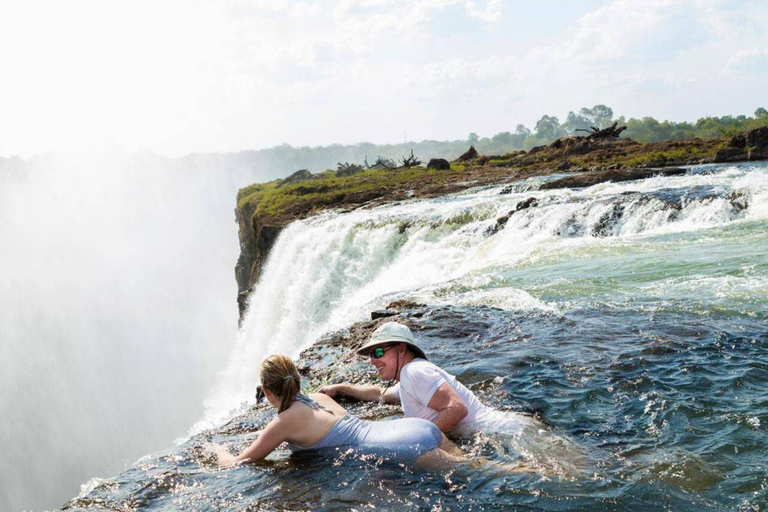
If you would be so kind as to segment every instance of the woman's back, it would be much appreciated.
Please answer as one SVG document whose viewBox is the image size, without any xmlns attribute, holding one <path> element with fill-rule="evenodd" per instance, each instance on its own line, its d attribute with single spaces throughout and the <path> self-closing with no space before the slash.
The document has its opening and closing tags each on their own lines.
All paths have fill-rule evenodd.
<svg viewBox="0 0 768 512">
<path fill-rule="evenodd" d="M 280 419 L 286 430 L 286 440 L 291 444 L 306 448 L 316 444 L 327 434 L 340 419 L 347 414 L 345 409 L 325 394 L 315 393 L 307 396 L 310 402 L 300 399 L 296 399 L 287 410 L 280 414 Z M 320 407 L 313 407 L 312 403 L 316 404 Z"/>
</svg>

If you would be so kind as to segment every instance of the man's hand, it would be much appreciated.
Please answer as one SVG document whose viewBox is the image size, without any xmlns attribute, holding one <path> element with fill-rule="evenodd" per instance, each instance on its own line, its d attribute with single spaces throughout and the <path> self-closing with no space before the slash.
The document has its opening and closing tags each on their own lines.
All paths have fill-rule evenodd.
<svg viewBox="0 0 768 512">
<path fill-rule="evenodd" d="M 333 398 L 339 394 L 344 386 L 344 384 L 335 384 L 331 385 L 327 385 L 320 388 L 318 390 L 319 393 L 323 393 Z"/>
</svg>

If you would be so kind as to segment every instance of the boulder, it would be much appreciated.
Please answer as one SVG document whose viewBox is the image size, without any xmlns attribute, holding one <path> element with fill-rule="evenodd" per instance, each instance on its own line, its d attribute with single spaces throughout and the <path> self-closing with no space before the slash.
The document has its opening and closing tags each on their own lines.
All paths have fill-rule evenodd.
<svg viewBox="0 0 768 512">
<path fill-rule="evenodd" d="M 515 208 L 514 212 L 518 212 L 525 209 L 538 206 L 538 201 L 535 197 L 531 197 L 527 199 L 518 203 Z"/>
<path fill-rule="evenodd" d="M 478 154 L 478 153 L 474 147 L 475 146 L 470 146 L 470 147 L 465 153 L 458 157 L 456 161 L 461 162 L 467 161 L 470 160 L 477 158 Z"/>
<path fill-rule="evenodd" d="M 281 181 L 277 186 L 277 188 L 290 184 L 311 179 L 313 175 L 308 169 L 302 169 L 297 171 Z"/>
<path fill-rule="evenodd" d="M 715 163 L 729 162 L 751 160 L 760 160 L 768 158 L 768 126 L 758 128 L 733 136 L 723 148 L 717 151 L 714 160 Z"/>
<path fill-rule="evenodd" d="M 445 159 L 433 159 L 428 162 L 427 169 L 444 170 L 450 170 L 450 163 Z"/>
<path fill-rule="evenodd" d="M 386 318 L 394 316 L 398 314 L 398 312 L 397 311 L 387 310 L 376 310 L 371 312 L 371 320 L 376 320 L 382 318 Z"/>
</svg>

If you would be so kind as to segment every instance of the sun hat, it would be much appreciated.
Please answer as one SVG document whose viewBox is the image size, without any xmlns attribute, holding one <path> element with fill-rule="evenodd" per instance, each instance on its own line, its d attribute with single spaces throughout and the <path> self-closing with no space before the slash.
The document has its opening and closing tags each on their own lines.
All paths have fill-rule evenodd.
<svg viewBox="0 0 768 512">
<path fill-rule="evenodd" d="M 372 334 L 368 342 L 358 349 L 357 353 L 361 355 L 368 355 L 371 350 L 378 346 L 390 343 L 405 343 L 414 354 L 418 357 L 425 359 L 427 358 L 423 350 L 416 345 L 414 337 L 410 329 L 405 325 L 395 322 L 386 322 L 378 327 Z"/>
</svg>

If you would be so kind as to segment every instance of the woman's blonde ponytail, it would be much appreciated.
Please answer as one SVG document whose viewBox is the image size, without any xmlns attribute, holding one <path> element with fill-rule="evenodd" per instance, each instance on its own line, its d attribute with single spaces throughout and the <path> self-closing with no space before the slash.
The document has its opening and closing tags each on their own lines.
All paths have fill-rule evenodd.
<svg viewBox="0 0 768 512">
<path fill-rule="evenodd" d="M 283 355 L 273 355 L 266 359 L 262 364 L 260 373 L 260 377 L 262 386 L 268 389 L 281 400 L 280 407 L 278 413 L 285 411 L 293 402 L 296 395 L 301 390 L 301 378 L 295 365 L 291 359 Z"/>
</svg>

